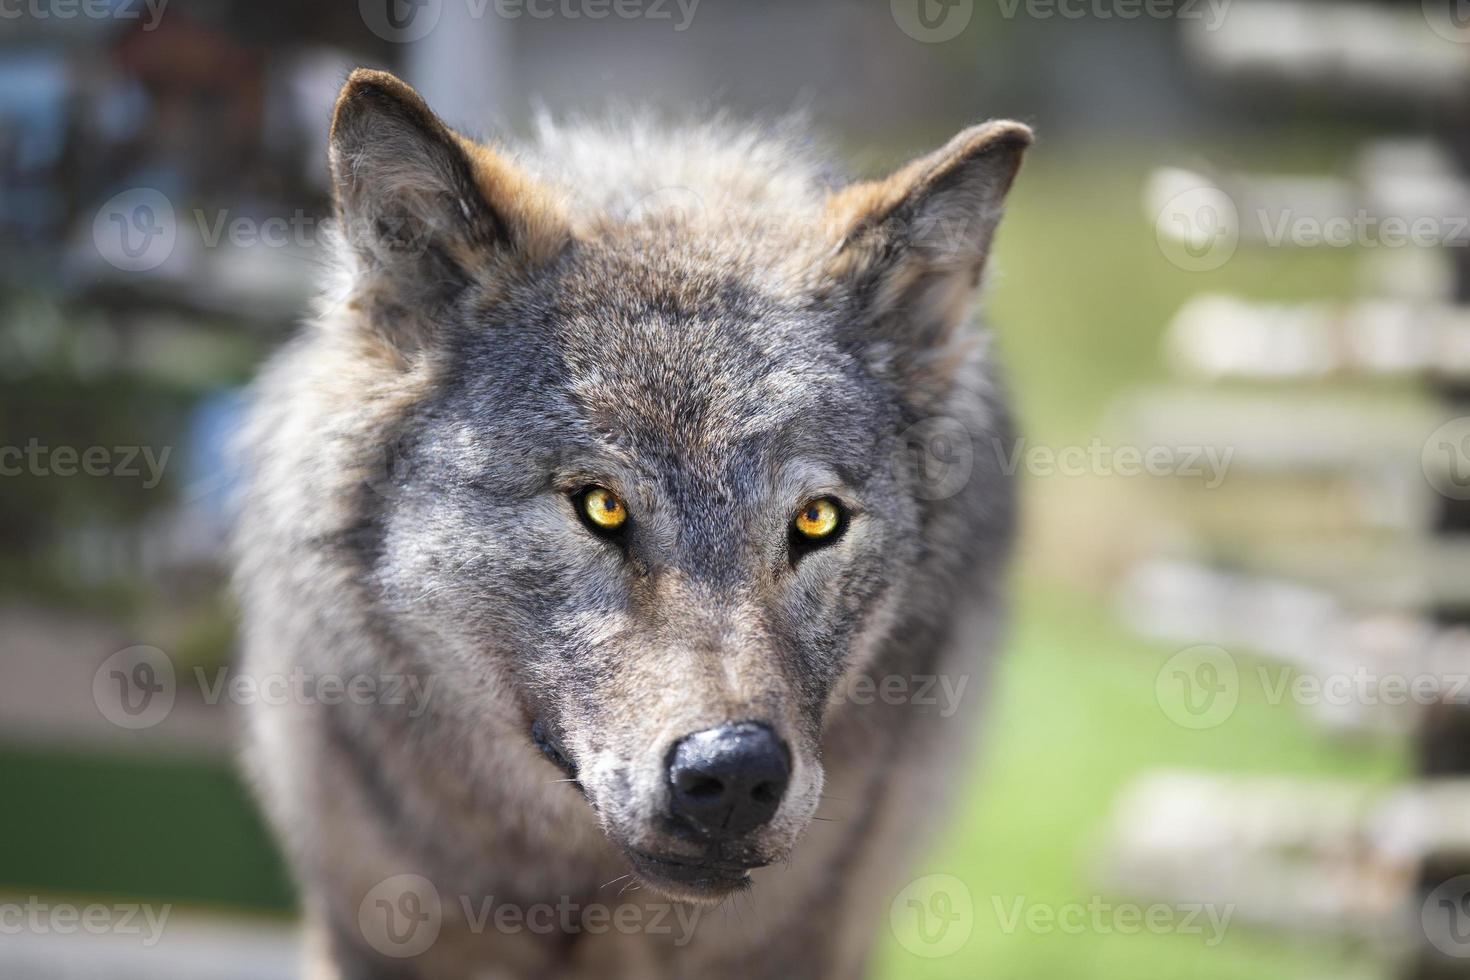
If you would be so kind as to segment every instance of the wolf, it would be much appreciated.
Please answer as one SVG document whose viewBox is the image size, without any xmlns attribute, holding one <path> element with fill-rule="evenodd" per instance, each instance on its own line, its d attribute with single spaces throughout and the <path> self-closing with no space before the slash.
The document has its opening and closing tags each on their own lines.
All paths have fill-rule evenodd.
<svg viewBox="0 0 1470 980">
<path fill-rule="evenodd" d="M 523 147 L 475 142 L 448 128 L 410 87 L 390 74 L 358 69 L 340 92 L 329 134 L 338 260 L 314 320 L 267 365 L 256 385 L 243 445 L 246 482 L 235 549 L 245 672 L 321 679 L 321 692 L 251 707 L 246 760 L 299 885 L 315 976 L 344 979 L 501 977 L 845 977 L 861 975 L 912 858 L 962 774 L 978 704 L 938 705 L 922 691 L 978 692 L 1004 618 L 1004 576 L 1017 516 L 1005 460 L 1013 428 L 991 343 L 971 317 L 1006 195 L 1033 136 L 1020 122 L 985 122 L 879 180 L 845 180 L 797 123 L 665 122 L 638 113 L 574 124 L 543 121 Z M 408 677 L 423 698 L 388 697 Z"/>
</svg>

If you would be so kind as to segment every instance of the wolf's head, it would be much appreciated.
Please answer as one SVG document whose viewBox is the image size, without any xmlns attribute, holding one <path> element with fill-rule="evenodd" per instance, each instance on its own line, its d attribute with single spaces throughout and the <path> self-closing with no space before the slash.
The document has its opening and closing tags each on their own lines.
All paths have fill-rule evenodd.
<svg viewBox="0 0 1470 980">
<path fill-rule="evenodd" d="M 906 432 L 926 418 L 985 401 L 972 366 L 983 354 L 961 328 L 1030 131 L 1015 122 L 979 125 L 882 181 L 828 187 L 773 144 L 713 127 L 670 138 L 646 128 L 589 136 L 545 135 L 544 161 L 522 162 L 454 134 L 393 76 L 360 70 L 349 80 L 335 112 L 330 153 L 352 278 L 340 305 L 324 319 L 366 380 L 349 394 L 369 414 L 392 402 L 392 427 L 370 451 L 360 505 L 373 587 L 402 642 L 455 677 L 453 721 L 467 740 L 502 738 L 509 713 L 519 751 L 540 751 L 582 789 L 604 832 L 649 883 L 679 898 L 712 899 L 746 883 L 746 870 L 784 858 L 814 815 L 824 778 L 818 752 L 836 689 L 875 657 L 941 537 L 966 527 L 946 520 L 906 456 Z M 572 793 L 551 767 L 546 792 Z"/>
</svg>

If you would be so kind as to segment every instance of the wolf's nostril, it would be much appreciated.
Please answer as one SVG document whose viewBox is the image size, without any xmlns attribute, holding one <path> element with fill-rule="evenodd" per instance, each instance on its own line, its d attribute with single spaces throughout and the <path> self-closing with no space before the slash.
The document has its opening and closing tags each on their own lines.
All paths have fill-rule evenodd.
<svg viewBox="0 0 1470 980">
<path fill-rule="evenodd" d="M 675 746 L 670 758 L 669 771 L 673 812 L 709 835 L 724 837 L 740 836 L 768 822 L 778 810 L 790 777 L 790 753 L 768 726 L 754 723 L 739 723 L 702 731 L 686 737 Z"/>
<path fill-rule="evenodd" d="M 752 798 L 758 802 L 767 803 L 778 801 L 781 794 L 780 788 L 773 782 L 765 782 L 756 786 L 751 792 Z"/>
<path fill-rule="evenodd" d="M 695 798 L 706 799 L 716 799 L 724 795 L 724 785 L 716 779 L 695 777 L 687 786 L 682 788 L 684 795 Z"/>
</svg>

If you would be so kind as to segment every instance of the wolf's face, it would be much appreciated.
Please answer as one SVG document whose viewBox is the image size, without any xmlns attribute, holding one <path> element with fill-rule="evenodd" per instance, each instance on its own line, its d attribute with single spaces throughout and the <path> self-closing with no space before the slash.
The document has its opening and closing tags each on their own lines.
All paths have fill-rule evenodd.
<svg viewBox="0 0 1470 980">
<path fill-rule="evenodd" d="M 372 575 L 406 642 L 458 679 L 456 716 L 468 739 L 502 737 L 507 704 L 523 750 L 540 751 L 580 787 L 605 832 L 647 882 L 679 898 L 713 899 L 745 884 L 747 870 L 786 858 L 818 807 L 823 780 L 819 748 L 830 701 L 844 678 L 862 670 L 889 628 L 920 555 L 926 500 L 905 457 L 904 431 L 941 399 L 955 353 L 950 333 L 981 269 L 1000 204 L 1028 135 L 1013 123 L 972 131 L 887 181 L 814 196 L 811 208 L 757 214 L 734 206 L 716 215 L 593 208 L 453 135 L 392 77 L 359 72 L 344 91 L 332 132 L 338 199 L 358 263 L 352 301 L 364 326 L 363 350 L 419 392 L 381 451 L 390 462 L 365 489 L 377 534 Z"/>
</svg>

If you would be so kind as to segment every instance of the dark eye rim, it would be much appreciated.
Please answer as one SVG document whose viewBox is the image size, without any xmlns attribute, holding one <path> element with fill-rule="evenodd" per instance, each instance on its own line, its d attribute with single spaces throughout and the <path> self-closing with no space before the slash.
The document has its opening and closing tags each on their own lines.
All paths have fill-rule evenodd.
<svg viewBox="0 0 1470 980">
<path fill-rule="evenodd" d="M 788 548 L 793 564 L 808 553 L 828 547 L 834 544 L 844 536 L 851 522 L 851 510 L 842 500 L 829 493 L 805 499 L 801 506 L 788 521 Z M 795 521 L 803 509 L 817 501 L 827 501 L 837 509 L 838 523 L 829 534 L 818 538 L 809 537 L 801 533 L 795 526 Z"/>
<path fill-rule="evenodd" d="M 602 491 L 615 497 L 627 512 L 627 504 L 624 497 L 611 488 L 603 484 L 589 483 L 572 491 L 569 495 L 576 515 L 581 524 L 597 537 L 611 541 L 622 541 L 626 536 L 627 530 L 632 522 L 631 513 L 627 515 L 622 523 L 617 528 L 607 528 L 594 522 L 587 514 L 586 497 L 594 491 Z"/>
</svg>

